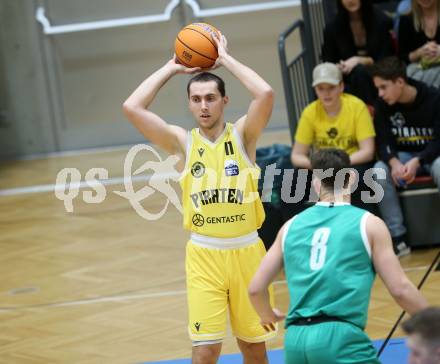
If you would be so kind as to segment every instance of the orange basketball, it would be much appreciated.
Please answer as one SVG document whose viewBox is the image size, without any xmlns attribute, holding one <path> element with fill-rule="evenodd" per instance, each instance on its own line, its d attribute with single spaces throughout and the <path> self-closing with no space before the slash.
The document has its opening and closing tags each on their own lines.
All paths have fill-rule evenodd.
<svg viewBox="0 0 440 364">
<path fill-rule="evenodd" d="M 218 30 L 214 27 L 206 23 L 193 23 L 183 28 L 178 34 L 175 41 L 175 53 L 179 62 L 188 67 L 194 67 L 209 68 L 213 66 L 218 56 L 217 47 L 215 42 L 212 38 L 213 34 L 218 34 Z"/>
</svg>

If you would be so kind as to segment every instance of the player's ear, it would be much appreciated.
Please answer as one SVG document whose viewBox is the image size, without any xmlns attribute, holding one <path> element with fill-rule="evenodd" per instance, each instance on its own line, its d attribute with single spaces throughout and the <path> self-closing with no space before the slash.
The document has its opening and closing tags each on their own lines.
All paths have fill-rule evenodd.
<svg viewBox="0 0 440 364">
<path fill-rule="evenodd" d="M 227 105 L 229 101 L 229 97 L 225 95 L 223 98 L 223 101 L 224 105 Z"/>
<path fill-rule="evenodd" d="M 315 177 L 313 177 L 312 182 L 313 189 L 314 189 L 318 197 L 319 195 L 320 197 L 321 184 L 321 180 L 319 178 Z"/>
<path fill-rule="evenodd" d="M 358 174 L 356 170 L 352 169 L 349 172 L 349 180 L 348 187 L 350 187 L 356 183 L 358 176 Z M 350 188 L 349 189 L 350 191 Z"/>
</svg>

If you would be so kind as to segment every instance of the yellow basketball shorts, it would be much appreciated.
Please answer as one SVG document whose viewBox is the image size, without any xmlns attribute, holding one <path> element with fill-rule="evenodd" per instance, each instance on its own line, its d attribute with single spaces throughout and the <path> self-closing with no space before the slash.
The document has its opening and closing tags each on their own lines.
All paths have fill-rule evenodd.
<svg viewBox="0 0 440 364">
<path fill-rule="evenodd" d="M 189 315 L 188 331 L 192 341 L 206 341 L 223 339 L 226 334 L 226 325 L 228 310 L 233 335 L 246 342 L 256 343 L 265 341 L 275 336 L 276 332 L 266 332 L 260 324 L 260 320 L 251 303 L 248 296 L 248 287 L 262 259 L 266 252 L 263 243 L 255 233 L 254 241 L 244 246 L 236 247 L 218 245 L 223 248 L 213 248 L 212 245 L 206 244 L 200 244 L 200 234 L 197 244 L 193 234 L 186 248 L 186 266 L 187 292 Z M 270 286 L 271 303 L 273 304 L 273 290 Z M 215 238 L 205 238 L 217 240 Z"/>
</svg>

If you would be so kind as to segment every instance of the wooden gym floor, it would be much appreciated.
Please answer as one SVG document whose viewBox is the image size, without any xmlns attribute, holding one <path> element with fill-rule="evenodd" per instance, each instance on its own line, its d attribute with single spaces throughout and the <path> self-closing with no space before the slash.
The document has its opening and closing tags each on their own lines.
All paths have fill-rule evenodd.
<svg viewBox="0 0 440 364">
<path fill-rule="evenodd" d="M 138 216 L 128 201 L 113 192 L 125 190 L 117 181 L 106 186 L 106 199 L 100 204 L 90 204 L 83 201 L 82 192 L 93 191 L 90 187 L 82 188 L 73 203 L 73 213 L 66 212 L 62 201 L 56 198 L 53 190 L 57 174 L 64 167 L 75 167 L 80 171 L 83 181 L 86 172 L 91 168 L 104 168 L 108 170 L 110 180 L 122 177 L 127 148 L 0 163 L 0 363 L 72 363 L 81 364 L 104 363 L 133 363 L 190 357 L 190 345 L 186 330 L 186 306 L 184 268 L 185 242 L 189 234 L 181 228 L 181 215 L 171 203 L 162 218 L 156 221 L 148 221 Z M 372 295 L 367 332 L 374 339 L 385 338 L 397 319 L 401 311 L 391 298 L 380 281 L 376 281 Z M 437 248 L 417 251 L 400 261 L 412 281 L 418 284 L 439 252 Z M 432 271 L 422 288 L 430 303 L 440 305 L 440 272 Z M 260 144 L 289 143 L 288 130 L 266 132 Z M 287 290 L 282 276 L 275 285 L 278 308 L 286 310 L 288 303 Z M 152 213 L 160 211 L 165 201 L 160 193 L 154 193 L 141 204 Z M 238 350 L 233 339 L 229 336 L 224 343 L 223 353 L 232 353 Z M 282 331 L 277 338 L 269 343 L 269 348 L 280 348 L 283 344 Z M 137 182 L 134 189 L 144 187 L 146 182 Z M 394 337 L 404 336 L 398 329 Z"/>
</svg>

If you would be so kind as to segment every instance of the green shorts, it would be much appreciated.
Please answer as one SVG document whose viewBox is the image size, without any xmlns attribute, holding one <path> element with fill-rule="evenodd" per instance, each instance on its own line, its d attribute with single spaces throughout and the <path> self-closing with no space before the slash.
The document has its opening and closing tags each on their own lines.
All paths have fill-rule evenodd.
<svg viewBox="0 0 440 364">
<path fill-rule="evenodd" d="M 333 321 L 310 325 L 290 325 L 286 331 L 285 336 L 285 364 L 351 364 L 380 364 L 376 351 L 373 346 L 371 341 L 362 329 L 348 322 Z"/>
</svg>

